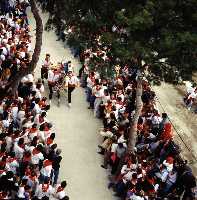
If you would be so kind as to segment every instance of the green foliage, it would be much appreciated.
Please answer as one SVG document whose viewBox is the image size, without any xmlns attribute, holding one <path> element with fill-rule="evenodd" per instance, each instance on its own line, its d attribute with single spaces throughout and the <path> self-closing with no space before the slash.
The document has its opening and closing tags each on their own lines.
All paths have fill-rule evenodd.
<svg viewBox="0 0 197 200">
<path fill-rule="evenodd" d="M 158 68 L 163 71 L 161 74 L 169 73 L 173 69 L 174 71 L 178 70 L 181 72 L 190 74 L 197 69 L 197 12 L 197 0 L 167 0 L 169 1 L 161 0 L 99 0 L 101 1 L 93 0 L 49 0 L 48 8 L 47 8 L 51 15 L 50 17 L 57 28 L 62 23 L 60 19 L 66 20 L 66 27 L 74 26 L 74 32 L 69 37 L 69 41 L 71 46 L 95 47 L 96 43 L 95 41 L 99 35 L 103 46 L 110 46 L 112 57 L 113 59 L 120 58 L 124 63 L 134 57 L 145 60 L 149 64 L 153 66 L 159 63 L 161 58 L 166 58 L 166 66 Z M 113 26 L 117 28 L 115 31 L 111 31 Z M 105 66 L 111 68 L 109 64 Z"/>
</svg>

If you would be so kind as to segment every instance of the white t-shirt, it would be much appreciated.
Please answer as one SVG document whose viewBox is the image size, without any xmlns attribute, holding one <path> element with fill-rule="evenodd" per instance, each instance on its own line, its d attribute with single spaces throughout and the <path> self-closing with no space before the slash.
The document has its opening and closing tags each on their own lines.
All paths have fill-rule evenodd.
<svg viewBox="0 0 197 200">
<path fill-rule="evenodd" d="M 14 147 L 14 151 L 17 159 L 18 158 L 20 160 L 22 160 L 24 151 L 24 149 L 17 145 L 19 144 L 15 143 Z"/>
<path fill-rule="evenodd" d="M 94 85 L 94 83 L 88 76 L 87 81 L 87 86 L 88 88 L 92 88 Z"/>
<path fill-rule="evenodd" d="M 123 177 L 123 182 L 126 183 L 132 179 L 132 175 L 134 174 L 134 171 L 130 171 L 126 173 Z"/>
<path fill-rule="evenodd" d="M 19 166 L 19 163 L 15 160 L 11 161 L 13 162 L 8 163 L 7 161 L 6 166 L 7 171 L 11 171 L 15 174 L 16 174 L 16 170 Z"/>
<path fill-rule="evenodd" d="M 45 60 L 44 60 L 42 64 L 42 66 L 47 68 L 50 67 L 51 63 L 50 59 L 49 61 Z"/>
<path fill-rule="evenodd" d="M 19 189 L 17 193 L 17 197 L 20 198 L 25 198 L 25 190 L 23 186 L 22 186 L 20 187 L 19 188 Z"/>
<path fill-rule="evenodd" d="M 17 106 L 13 106 L 15 107 L 12 107 L 12 111 L 10 112 L 12 112 L 12 116 L 15 121 L 17 118 L 18 111 L 18 107 Z"/>
<path fill-rule="evenodd" d="M 197 97 L 197 93 L 193 92 L 188 96 L 188 99 L 193 98 L 191 99 L 195 99 Z"/>
<path fill-rule="evenodd" d="M 48 81 L 51 82 L 57 82 L 59 80 L 60 76 L 60 74 L 59 73 L 55 73 L 51 70 L 49 70 L 48 73 Z"/>
<path fill-rule="evenodd" d="M 34 114 L 38 114 L 41 113 L 41 109 L 39 105 L 35 103 L 35 105 L 33 109 L 33 111 L 36 113 Z"/>
<path fill-rule="evenodd" d="M 71 76 L 68 80 L 68 84 L 76 85 L 80 82 L 79 81 L 77 77 L 73 75 L 74 76 Z"/>
<path fill-rule="evenodd" d="M 3 49 L 2 53 L 5 57 L 6 56 L 8 55 L 8 51 L 6 47 L 1 47 L 2 51 Z"/>
<path fill-rule="evenodd" d="M 34 156 L 32 153 L 31 160 L 32 164 L 36 165 L 37 163 L 38 165 L 40 160 L 44 160 L 44 157 L 42 153 L 40 151 L 38 154 L 34 154 Z"/>
<path fill-rule="evenodd" d="M 50 184 L 47 190 L 48 191 L 43 191 L 42 187 L 44 186 L 41 184 L 39 185 L 38 186 L 36 190 L 35 195 L 36 197 L 37 195 L 38 199 L 41 199 L 45 196 L 50 197 L 54 192 L 54 191 L 51 185 Z"/>
<path fill-rule="evenodd" d="M 39 171 L 43 174 L 42 175 L 49 177 L 50 177 L 52 169 L 52 165 L 49 165 L 45 167 L 42 167 L 41 171 Z"/>
<path fill-rule="evenodd" d="M 104 90 L 102 88 L 98 90 L 95 90 L 95 96 L 96 98 L 100 98 L 104 96 Z"/>
<path fill-rule="evenodd" d="M 7 143 L 6 147 L 6 151 L 9 152 L 10 152 L 10 148 L 12 147 L 12 137 L 8 136 L 6 136 L 5 140 L 6 138 L 6 145 Z"/>
</svg>

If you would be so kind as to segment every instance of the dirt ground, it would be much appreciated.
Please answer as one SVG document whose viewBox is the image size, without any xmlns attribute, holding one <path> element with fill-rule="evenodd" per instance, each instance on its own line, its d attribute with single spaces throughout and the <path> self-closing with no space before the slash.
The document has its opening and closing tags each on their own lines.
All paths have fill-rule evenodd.
<svg viewBox="0 0 197 200">
<path fill-rule="evenodd" d="M 169 84 L 163 82 L 161 86 L 154 86 L 153 88 L 156 93 L 158 99 L 157 104 L 158 102 L 158 107 L 161 112 L 166 112 L 168 115 L 175 129 L 174 130 L 174 138 L 176 142 L 180 145 L 182 151 L 182 155 L 184 159 L 188 160 L 189 163 L 192 168 L 195 175 L 196 177 L 197 175 L 197 137 L 196 133 L 197 129 L 197 121 L 196 114 L 191 111 L 187 110 L 183 102 L 183 95 L 186 88 L 183 84 L 183 86 L 173 86 Z"/>
</svg>

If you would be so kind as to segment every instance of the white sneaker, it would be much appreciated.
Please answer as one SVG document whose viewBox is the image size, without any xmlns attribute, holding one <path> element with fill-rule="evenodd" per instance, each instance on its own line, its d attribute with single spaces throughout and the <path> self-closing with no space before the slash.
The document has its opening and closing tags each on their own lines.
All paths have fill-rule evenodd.
<svg viewBox="0 0 197 200">
<path fill-rule="evenodd" d="M 68 107 L 71 108 L 71 103 L 68 103 Z"/>
<path fill-rule="evenodd" d="M 49 105 L 51 105 L 51 100 L 49 100 Z"/>
</svg>

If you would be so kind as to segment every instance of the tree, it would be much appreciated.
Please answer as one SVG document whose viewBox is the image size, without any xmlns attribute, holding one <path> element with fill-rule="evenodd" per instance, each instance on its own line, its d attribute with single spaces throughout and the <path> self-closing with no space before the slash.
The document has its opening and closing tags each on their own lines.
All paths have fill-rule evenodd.
<svg viewBox="0 0 197 200">
<path fill-rule="evenodd" d="M 88 47 L 96 49 L 98 45 L 96 41 L 99 34 L 101 46 L 106 46 L 110 48 L 110 54 L 111 64 L 115 64 L 117 57 L 121 64 L 130 64 L 132 58 L 137 59 L 137 67 L 141 70 L 142 60 L 150 65 L 153 72 L 164 80 L 173 82 L 176 76 L 177 72 L 184 78 L 186 75 L 191 77 L 192 72 L 197 70 L 197 16 L 196 12 L 197 8 L 197 0 L 170 0 L 166 1 L 160 0 L 105 0 L 97 1 L 87 0 L 83 1 L 77 0 L 66 0 L 60 1 L 65 7 L 59 6 L 60 2 L 56 0 L 54 2 L 55 12 L 51 12 L 50 23 L 57 25 L 61 21 L 55 22 L 57 17 L 61 12 L 61 16 L 65 21 L 67 27 L 73 26 L 73 31 L 70 35 L 70 39 L 79 45 L 83 43 Z M 140 96 L 142 92 L 141 80 L 139 78 L 136 93 L 136 113 L 130 129 L 129 151 L 133 151 L 136 134 L 136 127 L 142 106 L 141 105 Z M 115 65 L 108 65 L 112 67 Z"/>
<path fill-rule="evenodd" d="M 131 122 L 129 132 L 129 137 L 128 146 L 128 150 L 127 148 L 128 153 L 134 153 L 135 146 L 136 142 L 137 130 L 137 126 L 139 118 L 141 114 L 141 112 L 143 105 L 141 97 L 142 95 L 143 90 L 142 83 L 142 77 L 138 77 L 137 83 L 136 94 L 136 107 L 134 116 L 132 121 Z"/>
<path fill-rule="evenodd" d="M 34 50 L 31 61 L 29 65 L 30 66 L 25 66 L 22 70 L 18 71 L 16 75 L 9 81 L 4 90 L 0 94 L 0 98 L 2 98 L 7 95 L 10 94 L 16 95 L 18 87 L 19 84 L 22 78 L 28 74 L 32 73 L 36 67 L 38 62 L 41 50 L 42 42 L 42 40 L 43 26 L 41 17 L 40 17 L 38 9 L 34 0 L 29 0 L 30 6 L 31 6 L 31 10 L 36 21 L 36 41 Z"/>
</svg>

